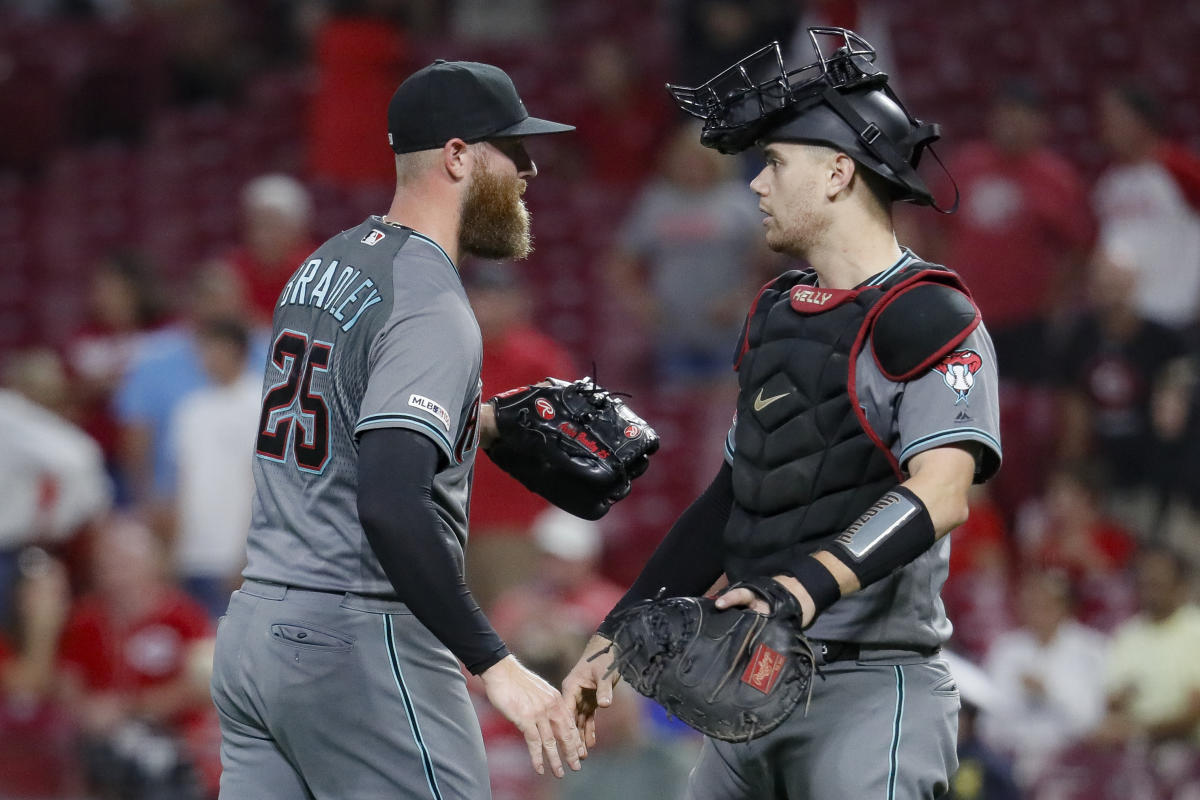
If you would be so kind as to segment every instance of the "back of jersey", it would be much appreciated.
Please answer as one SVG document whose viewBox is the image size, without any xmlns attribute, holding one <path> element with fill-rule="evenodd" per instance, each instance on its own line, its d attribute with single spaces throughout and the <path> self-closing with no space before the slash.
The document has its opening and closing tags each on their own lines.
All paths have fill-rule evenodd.
<svg viewBox="0 0 1200 800">
<path fill-rule="evenodd" d="M 265 374 L 254 470 L 256 490 L 244 577 L 312 589 L 388 596 L 394 592 L 365 538 L 357 514 L 357 435 L 373 427 L 406 427 L 431 436 L 448 456 L 435 481 L 435 499 L 460 548 L 464 540 L 475 434 L 473 404 L 478 405 L 479 333 L 452 262 L 434 242 L 410 230 L 389 225 L 375 217 L 328 240 L 298 269 L 284 289 L 275 309 L 273 339 Z M 463 364 L 452 388 L 424 388 L 421 362 L 438 357 L 438 345 L 454 348 Z M 428 341 L 414 341 L 416 325 L 430 311 L 447 332 Z M 448 409 L 432 397 L 462 394 L 460 383 L 476 392 Z M 466 446 L 454 447 L 455 427 L 466 430 Z"/>
</svg>

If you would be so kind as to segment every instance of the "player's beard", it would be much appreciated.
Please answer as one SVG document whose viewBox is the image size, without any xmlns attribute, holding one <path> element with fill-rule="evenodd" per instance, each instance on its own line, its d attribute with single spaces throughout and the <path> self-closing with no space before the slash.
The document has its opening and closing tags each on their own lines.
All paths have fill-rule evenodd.
<svg viewBox="0 0 1200 800">
<path fill-rule="evenodd" d="M 517 176 L 501 176 L 484 167 L 473 172 L 463 203 L 462 218 L 458 244 L 462 251 L 485 259 L 525 259 L 533 249 L 530 228 L 530 215 L 522 197 L 526 182 Z"/>
</svg>

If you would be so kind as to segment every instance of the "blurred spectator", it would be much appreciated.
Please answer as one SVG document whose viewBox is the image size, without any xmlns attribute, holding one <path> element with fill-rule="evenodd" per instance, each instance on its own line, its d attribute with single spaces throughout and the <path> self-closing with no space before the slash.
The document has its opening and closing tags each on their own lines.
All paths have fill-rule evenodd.
<svg viewBox="0 0 1200 800">
<path fill-rule="evenodd" d="M 78 405 L 63 360 L 55 351 L 48 347 L 35 346 L 28 349 L 12 353 L 4 364 L 0 381 L 4 386 L 45 410 L 75 424 L 79 416 Z"/>
<path fill-rule="evenodd" d="M 786 46 L 796 25 L 800 3 L 782 3 L 777 0 L 683 0 L 674 5 L 677 23 L 676 50 L 679 55 L 679 73 L 673 82 L 691 86 L 699 85 L 730 65 L 776 39 Z"/>
<path fill-rule="evenodd" d="M 1135 541 L 1125 529 L 1104 511 L 1105 485 L 1092 464 L 1075 463 L 1057 466 L 1050 474 L 1040 508 L 1028 510 L 1019 533 L 1027 560 L 1041 568 L 1063 571 L 1072 586 L 1077 604 L 1075 609 L 1081 621 L 1093 627 L 1109 631 L 1133 612 L 1131 592 L 1126 579 L 1126 568 L 1130 566 L 1136 547 Z"/>
<path fill-rule="evenodd" d="M 74 755 L 74 729 L 67 711 L 53 701 L 55 668 L 60 634 L 70 605 L 70 591 L 65 568 L 40 548 L 23 549 L 19 559 L 20 571 L 13 589 L 15 614 L 12 639 L 0 634 L 0 797 L 45 798 L 77 795 L 81 790 L 79 770 Z"/>
<path fill-rule="evenodd" d="M 639 67 L 639 57 L 628 45 L 616 39 L 606 38 L 590 42 L 583 55 L 581 83 L 583 101 L 576 117 L 577 130 L 572 141 L 581 149 L 586 171 L 585 180 L 610 185 L 617 189 L 634 190 L 645 180 L 646 165 L 654 162 L 656 152 L 667 132 L 669 105 L 664 99 L 661 87 L 648 80 Z"/>
<path fill-rule="evenodd" d="M 395 181 L 395 166 L 386 145 L 386 125 L 377 110 L 385 107 L 399 82 L 413 67 L 407 34 L 398 17 L 406 3 L 390 0 L 340 0 L 328 4 L 331 14 L 320 23 L 314 37 L 313 52 L 315 88 L 308 108 L 307 172 L 314 178 L 343 186 L 391 184 Z"/>
<path fill-rule="evenodd" d="M 196 332 L 205 322 L 246 316 L 244 288 L 237 275 L 223 265 L 209 265 L 200 269 L 193 278 L 186 318 L 149 336 L 129 369 L 114 399 L 114 405 L 121 430 L 121 468 L 135 504 L 156 515 L 156 526 L 160 524 L 169 530 L 169 503 L 173 499 L 177 484 L 167 431 L 169 421 L 179 402 L 190 393 L 206 384 Z M 246 364 L 256 370 L 265 362 L 265 344 L 255 330 Z"/>
<path fill-rule="evenodd" d="M 1114 636 L 1107 670 L 1108 714 L 1095 733 L 1095 740 L 1104 744 L 1123 744 L 1139 738 L 1154 743 L 1176 739 L 1200 745 L 1200 608 L 1190 598 L 1190 567 L 1178 553 L 1163 547 L 1149 547 L 1140 552 L 1137 559 L 1137 586 L 1141 613 L 1118 628 Z"/>
<path fill-rule="evenodd" d="M 111 485 L 105 473 L 102 455 L 95 443 L 82 431 L 61 417 L 17 392 L 0 390 L 0 460 L 0 586 L 0 618 L 5 618 L 9 599 L 7 589 L 15 580 L 18 553 L 24 546 L 34 543 L 60 543 L 69 539 L 85 525 L 105 512 L 111 503 Z"/>
<path fill-rule="evenodd" d="M 544 35 L 547 29 L 547 0 L 452 0 L 452 35 L 462 40 L 533 43 Z"/>
<path fill-rule="evenodd" d="M 699 737 L 662 736 L 656 734 L 647 717 L 649 701 L 637 694 L 627 683 L 621 682 L 614 689 L 614 703 L 599 715 L 597 722 L 599 744 L 589 751 L 586 768 L 563 783 L 557 800 L 671 800 L 682 797 L 687 778 L 699 751 Z"/>
<path fill-rule="evenodd" d="M 226 0 L 173 0 L 169 2 L 147 4 L 146 8 L 156 21 L 166 44 L 171 97 L 174 103 L 189 105 L 207 102 L 234 103 L 240 99 L 244 86 L 258 64 L 253 45 L 244 35 L 243 15 L 246 4 L 235 4 Z"/>
<path fill-rule="evenodd" d="M 943 796 L 943 800 L 1020 800 L 1021 794 L 1015 782 L 1010 764 L 998 753 L 993 750 L 980 734 L 980 720 L 985 720 L 999 700 L 999 691 L 986 672 L 969 660 L 949 651 L 944 651 L 942 656 L 953 676 L 962 703 L 958 719 L 958 748 L 959 768 L 952 778 L 949 793 Z"/>
<path fill-rule="evenodd" d="M 551 506 L 539 514 L 531 529 L 537 552 L 530 554 L 526 572 L 533 569 L 526 582 L 510 587 L 487 608 L 489 619 L 515 655 L 553 685 L 559 685 L 592 632 L 621 595 L 621 589 L 600 576 L 596 569 L 602 544 L 599 526 Z M 487 703 L 478 679 L 470 681 L 482 725 L 494 800 L 536 800 L 558 798 L 546 781 L 528 768 L 527 747 L 522 736 Z M 468 570 L 468 578 L 475 593 L 475 575 Z M 571 775 L 572 784 L 579 775 Z"/>
<path fill-rule="evenodd" d="M 62 635 L 60 653 L 64 699 L 79 716 L 90 784 L 103 800 L 135 800 L 168 797 L 190 800 L 199 796 L 199 782 L 216 788 L 216 720 L 208 695 L 208 675 L 195 663 L 207 657 L 213 631 L 205 610 L 167 581 L 162 546 L 148 528 L 132 519 L 114 519 L 97 533 L 91 553 L 92 592 L 75 603 Z"/>
<path fill-rule="evenodd" d="M 1200 166 L 1200 158 L 1166 136 L 1163 110 L 1149 91 L 1135 84 L 1110 88 L 1101 94 L 1098 105 L 1100 137 L 1113 159 L 1112 165 L 1101 175 L 1094 190 L 1093 203 L 1101 226 L 1099 246 L 1102 256 L 1135 270 L 1136 278 L 1131 287 L 1137 311 L 1147 319 L 1178 330 L 1194 328 L 1200 306 Z"/>
<path fill-rule="evenodd" d="M 600 575 L 597 569 L 603 543 L 598 525 L 552 507 L 541 513 L 533 524 L 533 537 L 539 551 L 534 577 L 526 583 L 513 587 L 497 598 L 488 615 L 497 631 L 519 657 L 541 675 L 564 677 L 589 637 L 623 593 L 620 587 Z"/>
<path fill-rule="evenodd" d="M 257 316 L 260 323 L 270 324 L 280 293 L 287 282 L 317 245 L 310 233 L 312 217 L 312 201 L 308 191 L 298 180 L 282 174 L 261 175 L 246 184 L 242 192 L 242 243 L 227 255 L 226 259 L 245 286 L 249 310 Z"/>
<path fill-rule="evenodd" d="M 573 379 L 577 373 L 567 349 L 534 327 L 531 316 L 532 299 L 515 266 L 511 263 L 476 261 L 463 265 L 462 275 L 483 339 L 482 391 L 485 398 L 505 390 L 551 377 Z M 536 564 L 536 548 L 530 537 L 530 528 L 536 516 L 550 505 L 534 493 L 523 490 L 515 480 L 485 457 L 477 459 L 470 511 L 470 533 L 467 556 L 471 590 L 485 610 L 501 592 L 530 578 Z"/>
<path fill-rule="evenodd" d="M 635 316 L 635 327 L 656 349 L 657 377 L 665 381 L 695 385 L 730 377 L 732 355 L 746 308 L 756 291 L 759 263 L 767 257 L 760 230 L 762 217 L 753 194 L 730 172 L 735 162 L 700 144 L 693 125 L 682 126 L 668 144 L 662 173 L 645 187 L 618 234 L 616 248 L 605 271 L 612 296 L 622 301 Z"/>
<path fill-rule="evenodd" d="M 66 347 L 66 362 L 72 377 L 72 391 L 81 406 L 81 425 L 100 445 L 110 463 L 114 462 L 117 448 L 117 427 L 111 408 L 112 395 L 147 334 L 164 321 L 164 307 L 154 267 L 137 251 L 118 251 L 101 260 L 92 274 L 88 291 L 88 320 L 73 334 Z"/>
<path fill-rule="evenodd" d="M 198 330 L 198 343 L 208 385 L 183 398 L 170 423 L 169 439 L 178 468 L 178 520 L 174 554 L 175 568 L 189 594 L 204 606 L 213 620 L 224 614 L 234 582 L 242 568 L 254 488 L 252 461 L 260 409 L 261 380 L 245 368 L 250 335 L 242 323 L 233 320 L 209 322 Z"/>
<path fill-rule="evenodd" d="M 958 213 L 940 217 L 946 242 L 935 256 L 958 270 L 968 282 L 994 340 L 1005 379 L 1030 382 L 1041 379 L 1050 364 L 1041 363 L 1051 317 L 1078 304 L 1076 286 L 1095 233 L 1083 180 L 1074 167 L 1046 144 L 1050 128 L 1042 95 L 1028 82 L 1010 80 L 996 92 L 986 118 L 985 137 L 962 145 L 948 166 L 962 194 Z M 937 196 L 953 197 L 948 179 Z"/>
<path fill-rule="evenodd" d="M 1102 634 L 1077 622 L 1071 615 L 1071 584 L 1064 573 L 1032 570 L 1022 578 L 1017 602 L 1021 627 L 998 637 L 989 651 L 985 667 L 997 691 L 985 722 L 988 741 L 1014 756 L 1014 770 L 1021 784 L 1029 784 L 1056 754 L 1091 731 L 1105 713 L 1104 672 L 1107 645 Z"/>
<path fill-rule="evenodd" d="M 973 486 L 969 496 L 969 517 L 953 534 L 948 576 L 942 590 L 942 599 L 948 616 L 954 625 L 953 646 L 965 655 L 976 660 L 982 659 L 995 637 L 1011 625 L 1012 544 L 1006 523 L 990 496 L 987 485 Z"/>
<path fill-rule="evenodd" d="M 1162 458 L 1162 442 L 1152 423 L 1151 406 L 1152 395 L 1172 369 L 1189 355 L 1179 334 L 1163 325 L 1143 317 L 1136 306 L 1138 269 L 1104 257 L 1095 263 L 1090 286 L 1091 310 L 1077 321 L 1065 339 L 1062 349 L 1053 359 L 1056 367 L 1055 381 L 1062 389 L 1060 456 L 1067 460 L 1091 459 L 1103 472 L 1103 477 L 1124 504 L 1132 500 L 1130 496 L 1149 491 L 1155 496 L 1175 465 Z"/>
</svg>

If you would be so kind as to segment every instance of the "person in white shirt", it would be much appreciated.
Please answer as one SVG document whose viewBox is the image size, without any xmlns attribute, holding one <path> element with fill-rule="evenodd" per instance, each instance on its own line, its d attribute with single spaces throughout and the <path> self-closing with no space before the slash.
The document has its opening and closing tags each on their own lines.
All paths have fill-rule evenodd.
<svg viewBox="0 0 1200 800">
<path fill-rule="evenodd" d="M 1134 268 L 1139 274 L 1136 302 L 1143 317 L 1180 331 L 1194 326 L 1200 313 L 1200 215 L 1196 207 L 1198 189 L 1193 183 L 1200 168 L 1200 158 L 1164 136 L 1163 116 L 1156 100 L 1139 87 L 1115 87 L 1102 94 L 1099 102 L 1100 138 L 1115 161 L 1097 180 L 1092 202 L 1100 225 L 1099 250 L 1105 259 Z"/>
<path fill-rule="evenodd" d="M 1028 573 L 1021 582 L 1017 608 L 1022 627 L 999 636 L 991 646 L 984 667 L 997 688 L 984 722 L 985 736 L 994 746 L 1012 755 L 1017 781 L 1027 787 L 1060 750 L 1082 739 L 1103 717 L 1105 702 L 1104 682 L 1106 651 L 1105 636 L 1071 618 L 1071 587 L 1065 574 L 1049 571 Z"/>
<path fill-rule="evenodd" d="M 248 331 L 240 322 L 216 320 L 199 330 L 200 354 L 211 384 L 186 396 L 171 420 L 170 443 L 177 468 L 177 532 L 175 555 L 177 572 L 188 592 L 207 607 L 214 619 L 224 612 L 232 586 L 244 562 L 244 547 L 249 526 L 253 493 L 252 460 L 260 406 L 261 379 L 245 369 Z"/>
</svg>

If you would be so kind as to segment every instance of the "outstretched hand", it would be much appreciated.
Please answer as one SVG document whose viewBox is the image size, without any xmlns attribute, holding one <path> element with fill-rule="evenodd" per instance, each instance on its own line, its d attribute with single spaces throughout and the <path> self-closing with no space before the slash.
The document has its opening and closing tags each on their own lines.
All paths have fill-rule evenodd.
<svg viewBox="0 0 1200 800">
<path fill-rule="evenodd" d="M 528 747 L 533 767 L 538 774 L 544 774 L 547 759 L 555 776 L 560 778 L 565 774 L 561 762 L 565 759 L 572 770 L 578 771 L 587 752 L 569 707 L 560 693 L 544 680 L 526 668 L 510 655 L 481 674 L 489 701 L 522 732 Z"/>
<path fill-rule="evenodd" d="M 582 656 L 563 682 L 562 694 L 569 708 L 573 710 L 575 723 L 583 733 L 584 744 L 589 748 L 596 744 L 595 714 L 598 708 L 608 708 L 613 701 L 613 689 L 620 676 L 612 667 L 616 654 L 610 649 L 612 644 L 606 637 L 595 633 L 585 647 Z"/>
</svg>

